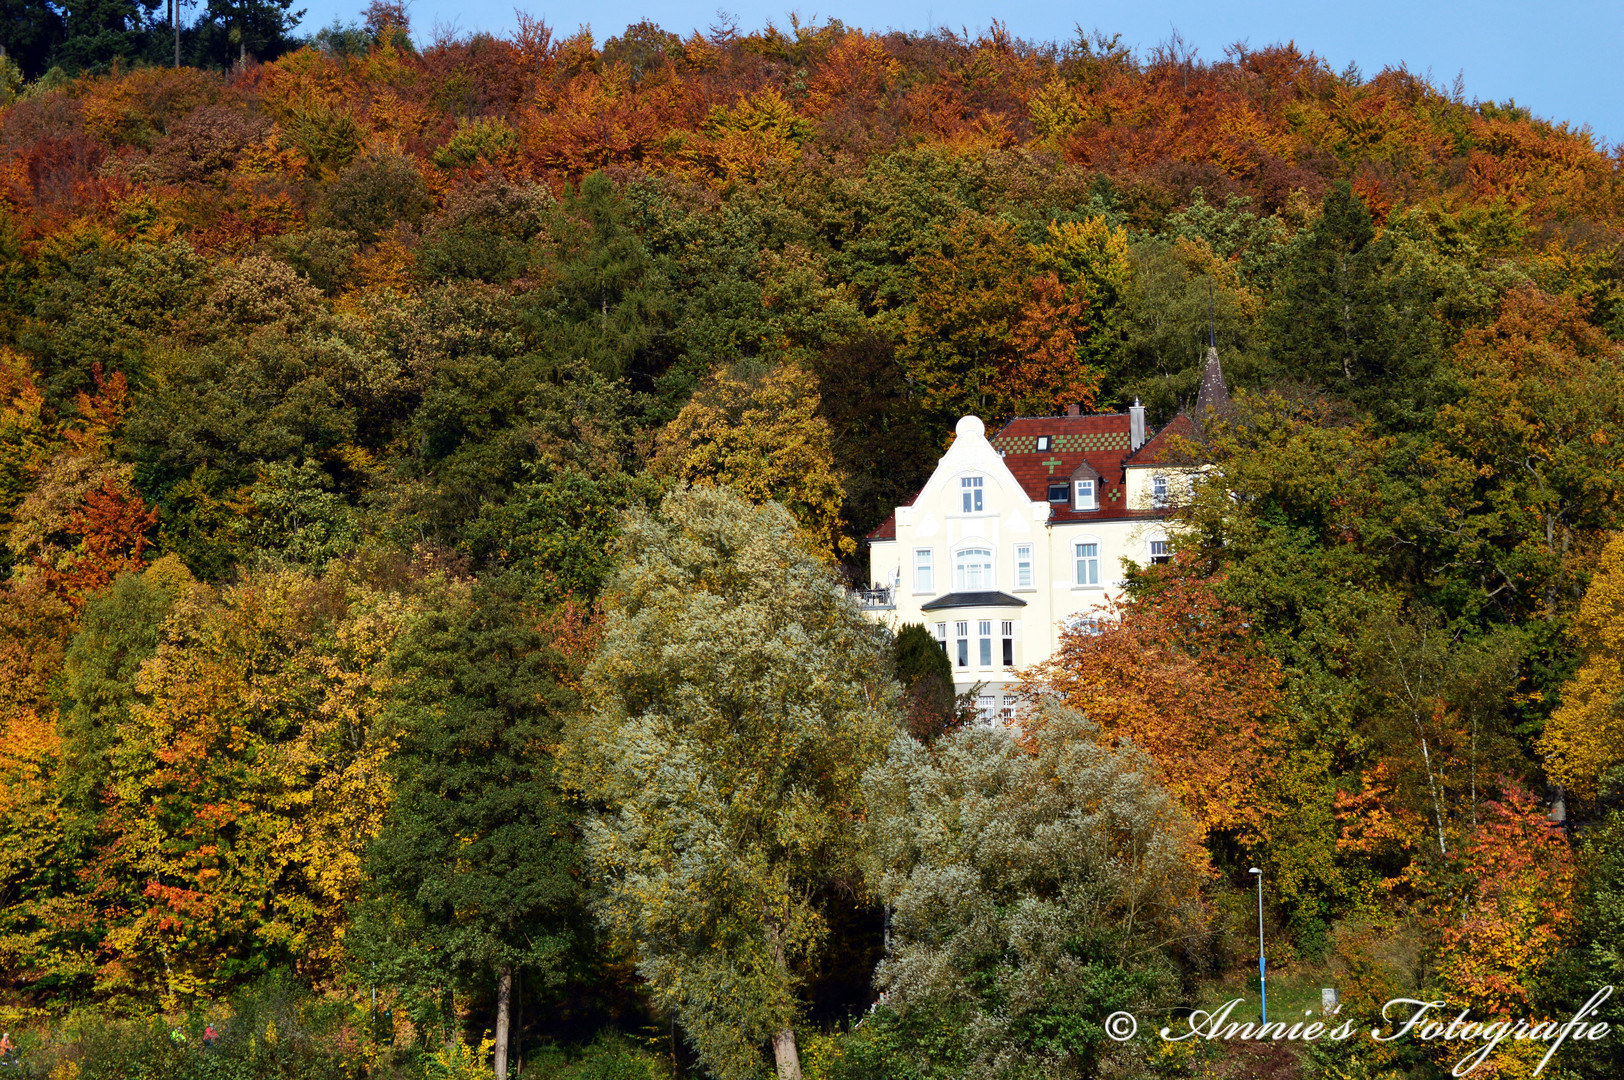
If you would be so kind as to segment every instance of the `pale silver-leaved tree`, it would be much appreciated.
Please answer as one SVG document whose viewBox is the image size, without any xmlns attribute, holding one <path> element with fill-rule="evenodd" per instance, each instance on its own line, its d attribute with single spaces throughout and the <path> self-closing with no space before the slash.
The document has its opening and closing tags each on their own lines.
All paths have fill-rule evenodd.
<svg viewBox="0 0 1624 1080">
<path fill-rule="evenodd" d="M 621 571 L 607 595 L 605 637 L 584 678 L 586 713 L 573 725 L 567 754 L 574 785 L 597 809 L 585 826 L 587 849 L 601 892 L 598 911 L 609 931 L 635 946 L 637 967 L 659 1005 L 674 1012 L 706 1071 L 722 1080 L 756 1080 L 769 1043 L 780 1080 L 799 1080 L 795 1034 L 801 985 L 826 933 L 821 897 L 857 888 L 862 774 L 880 759 L 898 728 L 900 693 L 886 661 L 886 633 L 868 621 L 825 564 L 808 549 L 793 517 L 777 504 L 754 505 L 724 487 L 672 491 L 656 514 L 633 512 L 623 524 Z"/>
<path fill-rule="evenodd" d="M 892 908 L 891 951 L 879 966 L 875 980 L 916 1045 L 955 1045 L 966 1080 L 1093 1077 L 1134 1070 L 1142 1052 L 1106 1040 L 1104 1021 L 1121 1009 L 1144 1017 L 1178 987 L 1171 947 L 1200 940 L 1205 922 L 1199 891 L 1209 869 L 1196 826 L 1155 780 L 1154 764 L 1132 745 L 1110 746 L 1076 710 L 1047 705 L 1041 744 L 1034 752 L 1002 728 L 971 727 L 926 746 L 904 735 L 893 742 L 887 760 L 870 771 L 864 784 L 869 819 L 866 863 L 871 888 Z"/>
</svg>

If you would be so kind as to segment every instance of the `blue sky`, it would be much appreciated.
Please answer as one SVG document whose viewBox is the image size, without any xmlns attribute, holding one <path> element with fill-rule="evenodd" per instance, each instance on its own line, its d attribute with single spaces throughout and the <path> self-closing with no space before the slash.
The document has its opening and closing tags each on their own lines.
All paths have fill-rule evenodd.
<svg viewBox="0 0 1624 1080">
<path fill-rule="evenodd" d="M 995 4 L 935 0 L 822 0 L 814 6 L 796 7 L 754 0 L 606 0 L 588 4 L 533 1 L 519 6 L 562 32 L 589 24 L 599 42 L 644 17 L 680 34 L 714 25 L 721 7 L 747 29 L 773 22 L 786 26 L 790 10 L 807 19 L 835 19 L 870 30 L 983 29 L 996 17 L 1015 35 L 1033 41 L 1069 39 L 1077 26 L 1121 35 L 1124 42 L 1142 50 L 1167 40 L 1174 29 L 1206 59 L 1222 58 L 1225 46 L 1241 40 L 1254 47 L 1288 40 L 1325 58 L 1340 72 L 1351 61 L 1368 75 L 1401 63 L 1447 87 L 1462 73 L 1467 100 L 1515 100 L 1543 118 L 1589 127 L 1607 146 L 1624 140 L 1624 97 L 1615 74 L 1624 45 L 1624 3 L 1589 0 L 1552 4 L 1488 0 L 1472 3 L 1383 0 L 1348 0 L 1335 4 L 1273 0 L 1162 0 L 1158 2 L 1111 0 L 1085 5 L 1057 5 L 1011 0 Z M 504 34 L 515 24 L 513 0 L 413 0 L 409 7 L 417 39 L 429 40 L 436 29 Z M 365 0 L 303 0 L 308 11 L 301 29 L 310 33 L 338 17 L 355 19 Z"/>
</svg>

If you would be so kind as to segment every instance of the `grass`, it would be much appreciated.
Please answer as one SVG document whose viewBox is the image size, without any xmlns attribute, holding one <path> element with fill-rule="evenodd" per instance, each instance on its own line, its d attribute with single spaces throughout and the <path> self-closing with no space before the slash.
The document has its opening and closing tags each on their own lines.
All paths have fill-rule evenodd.
<svg viewBox="0 0 1624 1080">
<path fill-rule="evenodd" d="M 1304 1023 L 1325 1019 L 1321 1013 L 1321 989 L 1335 984 L 1328 972 L 1321 967 L 1304 965 L 1280 972 L 1271 972 L 1267 984 L 1268 1014 L 1271 1022 Z M 1243 999 L 1229 1015 L 1229 1020 L 1236 1023 L 1260 1022 L 1261 1015 L 1258 979 L 1254 968 L 1251 972 L 1237 971 L 1222 979 L 1205 985 L 1193 1007 L 1211 1012 L 1233 998 Z"/>
</svg>

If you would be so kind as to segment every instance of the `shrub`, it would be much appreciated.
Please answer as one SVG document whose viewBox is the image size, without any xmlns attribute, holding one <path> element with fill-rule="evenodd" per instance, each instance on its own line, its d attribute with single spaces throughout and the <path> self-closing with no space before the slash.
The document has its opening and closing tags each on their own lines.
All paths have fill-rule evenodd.
<svg viewBox="0 0 1624 1080">
<path fill-rule="evenodd" d="M 542 1080 L 667 1080 L 673 1073 L 668 1059 L 635 1046 L 623 1038 L 605 1034 L 583 1049 L 574 1050 L 558 1047 L 549 1047 L 531 1056 L 526 1064 L 525 1075 Z"/>
</svg>

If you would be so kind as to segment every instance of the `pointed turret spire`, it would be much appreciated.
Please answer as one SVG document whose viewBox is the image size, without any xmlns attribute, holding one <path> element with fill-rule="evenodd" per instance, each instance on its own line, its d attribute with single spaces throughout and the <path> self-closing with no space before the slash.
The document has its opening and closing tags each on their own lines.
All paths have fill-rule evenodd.
<svg viewBox="0 0 1624 1080">
<path fill-rule="evenodd" d="M 1209 345 L 1206 361 L 1192 415 L 1198 424 L 1204 422 L 1210 409 L 1222 415 L 1228 411 L 1231 404 L 1224 378 L 1216 344 Z"/>
</svg>

